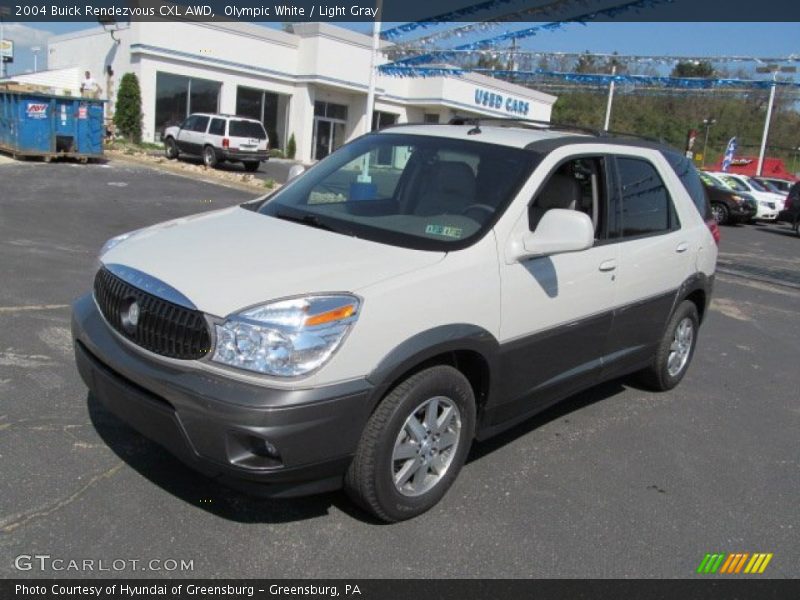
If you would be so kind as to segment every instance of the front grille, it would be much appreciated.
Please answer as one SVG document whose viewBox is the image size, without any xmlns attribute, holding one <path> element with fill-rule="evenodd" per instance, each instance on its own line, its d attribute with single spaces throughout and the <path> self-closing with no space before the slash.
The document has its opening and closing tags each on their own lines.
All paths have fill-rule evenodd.
<svg viewBox="0 0 800 600">
<path fill-rule="evenodd" d="M 207 355 L 211 346 L 210 335 L 202 313 L 167 301 L 133 286 L 102 267 L 95 276 L 94 293 L 98 305 L 107 322 L 119 333 L 136 344 L 157 354 L 172 358 L 188 360 L 198 359 Z M 135 302 L 140 310 L 138 320 L 134 326 L 128 319 L 128 309 Z"/>
</svg>

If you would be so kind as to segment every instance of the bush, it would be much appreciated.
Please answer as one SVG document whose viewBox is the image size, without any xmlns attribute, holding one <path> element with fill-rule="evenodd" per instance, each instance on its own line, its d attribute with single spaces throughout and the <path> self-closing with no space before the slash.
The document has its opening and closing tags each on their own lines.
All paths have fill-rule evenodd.
<svg viewBox="0 0 800 600">
<path fill-rule="evenodd" d="M 290 159 L 294 159 L 296 155 L 296 141 L 293 132 L 290 136 L 288 141 L 286 145 L 286 157 Z"/>
<path fill-rule="evenodd" d="M 269 156 L 273 158 L 285 158 L 283 151 L 278 148 L 273 148 L 269 150 Z"/>
<path fill-rule="evenodd" d="M 126 73 L 122 78 L 117 96 L 116 107 L 114 117 L 114 123 L 119 133 L 130 141 L 136 143 L 141 142 L 142 130 L 141 92 L 137 76 L 132 73 Z"/>
</svg>

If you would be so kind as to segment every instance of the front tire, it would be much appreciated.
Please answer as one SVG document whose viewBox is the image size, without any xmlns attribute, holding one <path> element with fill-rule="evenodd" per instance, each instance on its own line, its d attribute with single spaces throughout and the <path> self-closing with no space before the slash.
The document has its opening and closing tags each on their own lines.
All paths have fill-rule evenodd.
<svg viewBox="0 0 800 600">
<path fill-rule="evenodd" d="M 211 146 L 205 146 L 203 150 L 203 162 L 205 166 L 209 168 L 213 168 L 217 165 L 218 161 L 217 155 L 215 149 Z"/>
<path fill-rule="evenodd" d="M 176 143 L 174 138 L 170 137 L 165 140 L 165 154 L 166 158 L 172 160 L 177 159 L 179 155 L 179 151 Z"/>
<path fill-rule="evenodd" d="M 718 225 L 725 225 L 729 223 L 730 217 L 728 208 L 724 204 L 718 203 L 712 203 L 712 213 L 714 218 Z"/>
<path fill-rule="evenodd" d="M 678 307 L 669 322 L 651 365 L 640 373 L 640 380 L 648 387 L 656 391 L 665 391 L 674 388 L 682 379 L 687 371 L 695 350 L 699 325 L 699 319 L 697 307 L 693 302 L 685 300 Z"/>
<path fill-rule="evenodd" d="M 367 423 L 354 458 L 346 474 L 345 488 L 349 496 L 364 509 L 382 521 L 395 522 L 418 516 L 438 503 L 452 484 L 466 459 L 475 431 L 475 398 L 469 382 L 461 372 L 452 367 L 443 365 L 428 368 L 413 375 L 398 385 L 382 400 Z"/>
</svg>

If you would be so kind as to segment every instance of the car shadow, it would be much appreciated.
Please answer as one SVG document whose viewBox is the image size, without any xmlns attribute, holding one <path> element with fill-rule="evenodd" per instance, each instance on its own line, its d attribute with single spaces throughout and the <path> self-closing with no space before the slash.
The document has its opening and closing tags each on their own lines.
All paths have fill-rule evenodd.
<svg viewBox="0 0 800 600">
<path fill-rule="evenodd" d="M 524 421 L 508 430 L 485 441 L 475 443 L 467 459 L 467 464 L 480 460 L 489 454 L 548 423 L 559 420 L 570 414 L 595 403 L 612 397 L 625 391 L 628 380 L 622 378 L 602 383 L 559 402 L 540 413 Z"/>
<path fill-rule="evenodd" d="M 141 435 L 107 410 L 90 392 L 87 396 L 87 407 L 92 424 L 106 445 L 123 461 L 141 475 L 165 491 L 189 504 L 222 518 L 241 523 L 281 523 L 305 520 L 326 515 L 333 505 L 357 519 L 369 522 L 370 517 L 353 506 L 341 491 L 305 497 L 281 499 L 267 498 L 233 489 L 192 470 L 159 445 Z"/>
<path fill-rule="evenodd" d="M 94 428 L 109 448 L 123 461 L 141 475 L 165 491 L 188 504 L 198 507 L 218 517 L 241 523 L 265 523 L 278 524 L 325 516 L 333 506 L 357 521 L 376 525 L 387 525 L 360 509 L 341 492 L 333 492 L 312 496 L 282 499 L 267 498 L 236 490 L 196 472 L 181 462 L 161 446 L 144 437 L 108 411 L 90 392 L 87 396 L 87 408 Z M 539 414 L 486 441 L 474 443 L 467 458 L 467 464 L 480 460 L 502 447 L 550 422 L 558 420 L 580 409 L 625 391 L 625 378 L 607 382 L 563 400 Z"/>
<path fill-rule="evenodd" d="M 792 237 L 798 237 L 797 233 L 792 229 L 788 226 L 780 228 L 761 228 L 757 230 L 760 232 L 764 232 L 777 235 Z"/>
<path fill-rule="evenodd" d="M 245 169 L 243 163 L 235 162 L 219 161 L 214 167 L 207 167 L 205 168 L 226 172 L 240 174 L 247 174 L 254 175 L 261 172 L 261 164 L 257 171 L 252 172 Z M 204 166 L 203 158 L 199 157 L 181 155 L 178 159 L 179 161 L 184 162 L 198 166 Z"/>
</svg>

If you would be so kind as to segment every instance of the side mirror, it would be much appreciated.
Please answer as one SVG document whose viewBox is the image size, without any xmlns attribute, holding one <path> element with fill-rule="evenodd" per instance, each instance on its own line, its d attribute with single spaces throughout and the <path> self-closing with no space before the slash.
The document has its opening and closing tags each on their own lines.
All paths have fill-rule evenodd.
<svg viewBox="0 0 800 600">
<path fill-rule="evenodd" d="M 526 232 L 522 239 L 522 244 L 516 244 L 515 258 L 519 261 L 534 257 L 580 251 L 590 248 L 594 243 L 594 227 L 590 218 L 583 212 L 565 209 L 550 209 L 545 212 L 538 224 L 534 232 Z"/>
<path fill-rule="evenodd" d="M 303 174 L 307 170 L 304 166 L 300 164 L 294 164 L 290 169 L 288 174 L 287 183 Z"/>
</svg>

